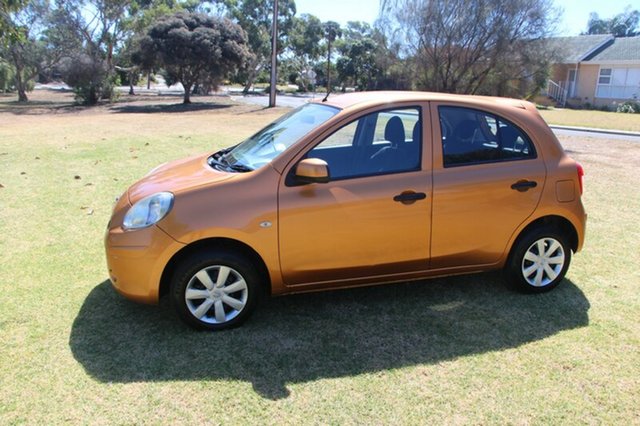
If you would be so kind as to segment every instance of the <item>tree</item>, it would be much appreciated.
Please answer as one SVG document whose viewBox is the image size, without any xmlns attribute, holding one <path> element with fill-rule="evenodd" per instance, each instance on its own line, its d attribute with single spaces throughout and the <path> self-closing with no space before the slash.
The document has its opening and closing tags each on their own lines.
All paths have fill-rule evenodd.
<svg viewBox="0 0 640 426">
<path fill-rule="evenodd" d="M 0 53 L 13 68 L 14 86 L 18 94 L 19 103 L 28 101 L 27 91 L 33 86 L 34 79 L 38 76 L 50 72 L 61 60 L 65 52 L 70 46 L 69 40 L 63 37 L 57 39 L 56 28 L 49 28 L 51 13 L 49 2 L 45 0 L 33 0 L 24 3 L 23 7 L 8 15 L 6 21 L 17 36 L 8 37 L 0 48 Z"/>
<path fill-rule="evenodd" d="M 40 62 L 42 58 L 41 46 L 36 41 L 31 33 L 36 31 L 39 16 L 41 12 L 40 8 L 47 4 L 42 2 L 32 3 L 3 0 L 0 4 L 0 28 L 2 39 L 0 47 L 0 54 L 11 67 L 11 75 L 14 80 L 13 86 L 18 92 L 20 102 L 25 102 L 29 99 L 26 94 L 30 81 L 38 74 Z"/>
<path fill-rule="evenodd" d="M 60 35 L 57 40 L 74 40 L 76 47 L 68 50 L 61 69 L 65 82 L 73 87 L 77 98 L 87 104 L 94 104 L 100 100 L 112 97 L 114 93 L 114 86 L 117 79 L 116 71 L 126 73 L 129 82 L 135 80 L 139 71 L 133 67 L 130 58 L 130 52 L 135 48 L 134 34 L 142 32 L 156 17 L 180 10 L 201 8 L 201 1 L 191 0 L 57 0 L 49 30 L 55 29 Z M 134 89 L 130 85 L 130 94 Z"/>
<path fill-rule="evenodd" d="M 273 0 L 223 0 L 227 10 L 228 17 L 240 25 L 246 32 L 248 36 L 248 43 L 253 54 L 252 60 L 247 64 L 247 73 L 244 93 L 248 92 L 259 73 L 270 65 L 271 49 L 271 36 Z M 278 0 L 278 41 L 277 50 L 278 54 L 284 49 L 286 40 L 292 25 L 296 9 L 294 0 Z"/>
<path fill-rule="evenodd" d="M 294 16 L 291 30 L 289 36 L 289 49 L 292 54 L 289 62 L 294 71 L 300 79 L 303 92 L 307 90 L 310 83 L 309 75 L 311 74 L 313 63 L 318 60 L 322 52 L 321 42 L 324 37 L 324 32 L 321 21 L 315 16 L 308 14 L 303 14 L 299 18 Z"/>
<path fill-rule="evenodd" d="M 56 6 L 52 14 L 50 29 L 56 29 L 58 41 L 72 41 L 76 48 L 67 50 L 61 69 L 65 82 L 74 88 L 77 99 L 89 105 L 97 103 L 101 99 L 109 99 L 114 95 L 115 75 L 114 56 L 129 34 L 128 25 L 132 18 L 130 11 L 137 3 L 131 0 L 56 0 Z"/>
<path fill-rule="evenodd" d="M 0 44 L 6 43 L 11 40 L 20 37 L 21 33 L 19 28 L 16 28 L 11 19 L 11 14 L 21 10 L 26 4 L 26 0 L 0 0 Z"/>
<path fill-rule="evenodd" d="M 331 93 L 331 45 L 334 41 L 342 36 L 342 32 L 340 26 L 337 22 L 332 21 L 328 21 L 323 24 L 324 34 L 327 41 L 327 93 Z"/>
<path fill-rule="evenodd" d="M 414 60 L 417 86 L 422 89 L 446 92 L 476 94 L 495 94 L 511 80 L 525 80 L 535 75 L 539 69 L 548 67 L 546 51 L 549 47 L 546 41 L 557 18 L 557 12 L 550 0 L 474 0 L 470 2 L 465 0 L 383 0 L 384 9 L 393 30 L 404 47 L 404 54 Z"/>
<path fill-rule="evenodd" d="M 132 54 L 138 50 L 140 38 L 144 36 L 149 27 L 160 18 L 180 11 L 208 13 L 219 12 L 220 4 L 199 0 L 133 0 L 127 8 L 128 18 L 123 21 L 124 32 L 122 45 L 118 46 L 114 58 L 115 69 L 129 85 L 129 94 L 134 95 L 134 84 L 139 78 L 141 72 L 145 72 L 147 76 L 147 85 L 150 86 L 151 73 L 156 71 L 153 63 L 147 64 L 133 64 Z"/>
<path fill-rule="evenodd" d="M 364 22 L 350 21 L 347 25 L 343 32 L 343 39 L 336 43 L 336 48 L 340 54 L 336 67 L 338 72 L 338 76 L 343 85 L 350 83 L 354 85 L 361 90 L 373 89 L 377 85 L 378 81 L 382 76 L 382 69 L 379 63 L 379 59 L 387 55 L 381 34 L 372 28 L 368 23 Z"/>
<path fill-rule="evenodd" d="M 640 34 L 640 10 L 631 10 L 631 6 L 627 6 L 623 12 L 610 19 L 601 19 L 596 12 L 592 12 L 589 17 L 587 34 L 612 34 L 616 37 L 630 37 Z"/>
<path fill-rule="evenodd" d="M 344 83 L 350 79 L 356 87 L 361 90 L 372 89 L 376 79 L 381 72 L 376 63 L 376 57 L 377 47 L 373 39 L 367 38 L 354 41 L 345 47 L 341 56 L 338 60 L 336 66 L 339 78 Z"/>
<path fill-rule="evenodd" d="M 141 39 L 139 49 L 132 58 L 139 64 L 155 63 L 163 67 L 170 78 L 182 84 L 184 89 L 184 103 L 189 104 L 191 91 L 196 83 L 206 83 L 215 85 L 230 72 L 242 66 L 251 59 L 244 30 L 226 18 L 220 19 L 200 14 L 180 12 L 161 19 L 149 29 L 146 36 Z"/>
</svg>

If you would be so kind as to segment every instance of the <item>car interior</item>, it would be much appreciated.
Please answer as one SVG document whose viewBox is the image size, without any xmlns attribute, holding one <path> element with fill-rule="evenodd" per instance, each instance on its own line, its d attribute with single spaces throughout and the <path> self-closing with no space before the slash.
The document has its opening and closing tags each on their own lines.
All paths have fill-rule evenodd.
<svg viewBox="0 0 640 426">
<path fill-rule="evenodd" d="M 533 146 L 524 133 L 514 125 L 488 113 L 467 108 L 455 107 L 439 107 L 440 124 L 442 135 L 442 146 L 445 166 L 458 165 L 517 159 L 531 158 L 535 157 Z"/>
<path fill-rule="evenodd" d="M 417 108 L 389 111 L 370 114 L 343 127 L 314 148 L 307 154 L 307 158 L 320 158 L 328 163 L 332 180 L 354 177 L 416 170 L 420 169 L 421 141 L 421 122 Z M 411 130 L 411 139 L 407 138 L 407 129 Z"/>
</svg>

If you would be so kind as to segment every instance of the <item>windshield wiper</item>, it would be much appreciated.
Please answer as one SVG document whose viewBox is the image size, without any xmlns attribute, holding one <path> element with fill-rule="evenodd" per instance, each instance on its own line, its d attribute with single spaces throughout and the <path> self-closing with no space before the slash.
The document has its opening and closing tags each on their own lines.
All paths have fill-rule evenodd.
<svg viewBox="0 0 640 426">
<path fill-rule="evenodd" d="M 237 163 L 233 164 L 229 163 L 225 158 L 224 162 L 225 161 L 227 166 L 234 171 L 243 172 L 249 172 L 254 170 L 254 169 L 245 165 Z"/>
<path fill-rule="evenodd" d="M 239 163 L 232 164 L 227 160 L 226 155 L 231 149 L 227 149 L 219 152 L 209 157 L 208 161 L 209 165 L 219 170 L 224 171 L 246 172 L 253 171 L 254 169 Z"/>
</svg>

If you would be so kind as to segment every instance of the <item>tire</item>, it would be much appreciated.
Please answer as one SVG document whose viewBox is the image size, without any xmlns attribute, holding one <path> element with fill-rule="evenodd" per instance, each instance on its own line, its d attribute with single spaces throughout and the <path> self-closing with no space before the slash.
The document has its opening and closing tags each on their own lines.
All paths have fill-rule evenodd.
<svg viewBox="0 0 640 426">
<path fill-rule="evenodd" d="M 178 316 L 186 323 L 195 329 L 216 331 L 235 327 L 243 323 L 250 315 L 254 309 L 260 296 L 260 277 L 255 266 L 244 257 L 234 252 L 229 252 L 219 249 L 200 252 L 182 261 L 176 269 L 171 284 L 171 299 Z"/>
<path fill-rule="evenodd" d="M 544 227 L 531 229 L 521 236 L 514 246 L 505 267 L 505 274 L 508 283 L 517 290 L 528 293 L 540 293 L 550 291 L 560 284 L 568 269 L 571 261 L 571 250 L 566 238 L 553 228 Z"/>
</svg>

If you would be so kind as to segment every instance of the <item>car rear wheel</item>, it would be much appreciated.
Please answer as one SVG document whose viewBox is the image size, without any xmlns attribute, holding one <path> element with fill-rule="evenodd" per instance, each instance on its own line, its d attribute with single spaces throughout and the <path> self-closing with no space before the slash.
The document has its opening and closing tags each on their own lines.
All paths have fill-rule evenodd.
<svg viewBox="0 0 640 426">
<path fill-rule="evenodd" d="M 180 318 L 194 328 L 208 330 L 221 330 L 238 326 L 247 319 L 255 307 L 258 296 L 259 277 L 254 266 L 240 255 L 219 250 L 212 250 L 197 254 L 183 261 L 177 268 L 173 278 L 171 295 L 173 304 Z"/>
<path fill-rule="evenodd" d="M 505 269 L 507 280 L 512 286 L 521 291 L 532 293 L 537 293 L 549 291 L 556 287 L 563 279 L 569 267 L 571 259 L 571 250 L 565 238 L 555 230 L 550 228 L 537 228 L 526 233 L 515 245 Z"/>
</svg>

